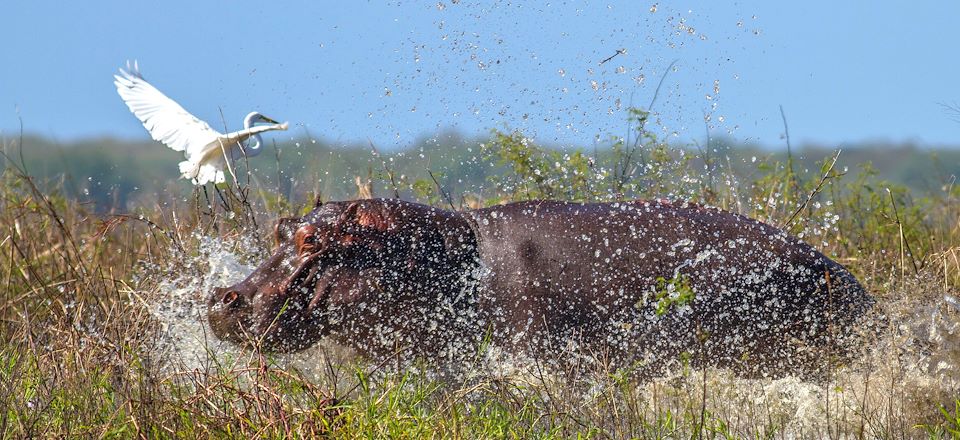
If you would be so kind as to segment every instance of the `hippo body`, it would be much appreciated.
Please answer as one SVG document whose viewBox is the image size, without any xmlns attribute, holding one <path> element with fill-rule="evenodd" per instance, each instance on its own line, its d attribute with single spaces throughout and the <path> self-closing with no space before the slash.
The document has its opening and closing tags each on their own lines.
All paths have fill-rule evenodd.
<svg viewBox="0 0 960 440">
<path fill-rule="evenodd" d="M 732 368 L 748 374 L 774 375 L 817 371 L 826 365 L 823 354 L 849 354 L 855 325 L 875 303 L 848 271 L 801 241 L 777 229 L 742 216 L 698 205 L 651 201 L 585 204 L 551 201 L 527 201 L 458 213 L 398 200 L 374 199 L 320 204 L 303 218 L 281 220 L 277 227 L 278 251 L 239 285 L 215 290 L 209 301 L 210 325 L 218 337 L 240 343 L 255 338 L 267 349 L 301 350 L 327 335 L 372 357 L 407 349 L 424 357 L 454 359 L 474 352 L 483 339 L 511 351 L 580 363 L 585 360 L 611 368 L 643 364 L 652 372 L 683 357 L 697 364 Z"/>
</svg>

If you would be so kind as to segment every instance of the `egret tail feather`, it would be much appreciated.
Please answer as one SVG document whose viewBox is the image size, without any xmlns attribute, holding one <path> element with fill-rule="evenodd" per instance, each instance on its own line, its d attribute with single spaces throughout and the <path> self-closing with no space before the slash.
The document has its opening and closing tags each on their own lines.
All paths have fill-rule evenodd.
<svg viewBox="0 0 960 440">
<path fill-rule="evenodd" d="M 182 161 L 179 165 L 182 177 L 189 180 L 195 185 L 203 185 L 210 182 L 217 183 L 221 183 L 225 181 L 225 176 L 223 171 L 212 165 L 188 161 Z"/>
</svg>

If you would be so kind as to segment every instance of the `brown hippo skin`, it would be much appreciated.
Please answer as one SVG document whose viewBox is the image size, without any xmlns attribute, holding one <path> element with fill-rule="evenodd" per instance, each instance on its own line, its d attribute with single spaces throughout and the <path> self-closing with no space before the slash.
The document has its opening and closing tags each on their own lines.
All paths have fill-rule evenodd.
<svg viewBox="0 0 960 440">
<path fill-rule="evenodd" d="M 742 216 L 693 204 L 646 201 L 583 204 L 552 201 L 527 201 L 458 213 L 390 198 L 319 204 L 304 217 L 281 219 L 276 228 L 277 250 L 245 280 L 233 286 L 215 289 L 209 300 L 209 324 L 218 338 L 243 344 L 255 341 L 271 351 L 303 350 L 327 335 L 374 358 L 399 350 L 437 360 L 455 360 L 475 353 L 482 339 L 513 352 L 559 360 L 563 364 L 588 361 L 608 367 L 639 366 L 653 372 L 683 357 L 696 364 L 728 367 L 744 373 L 777 376 L 793 372 L 816 374 L 832 359 L 842 359 L 855 346 L 854 327 L 875 303 L 847 270 L 786 232 Z M 692 300 L 666 300 L 685 293 L 694 295 Z"/>
</svg>

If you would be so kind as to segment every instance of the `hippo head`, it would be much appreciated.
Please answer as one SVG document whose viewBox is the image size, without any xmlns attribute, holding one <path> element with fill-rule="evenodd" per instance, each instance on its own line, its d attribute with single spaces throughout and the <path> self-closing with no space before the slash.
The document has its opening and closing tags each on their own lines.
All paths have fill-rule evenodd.
<svg viewBox="0 0 960 440">
<path fill-rule="evenodd" d="M 453 213 L 407 202 L 371 199 L 360 201 L 317 203 L 313 211 L 299 218 L 281 218 L 275 227 L 276 251 L 243 281 L 232 286 L 214 289 L 208 300 L 208 315 L 210 326 L 217 337 L 242 345 L 255 345 L 270 351 L 294 351 L 307 348 L 329 333 L 348 329 L 359 333 L 392 315 L 391 308 L 413 296 L 420 297 L 430 289 L 453 289 L 450 285 L 456 277 L 423 277 L 424 271 L 444 273 L 463 266 L 461 249 L 471 249 L 473 234 L 462 218 Z"/>
</svg>

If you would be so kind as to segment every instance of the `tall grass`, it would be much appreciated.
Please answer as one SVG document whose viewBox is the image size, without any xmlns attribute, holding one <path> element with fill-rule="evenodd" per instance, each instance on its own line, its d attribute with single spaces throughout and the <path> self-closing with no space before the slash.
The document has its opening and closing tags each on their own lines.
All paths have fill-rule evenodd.
<svg viewBox="0 0 960 440">
<path fill-rule="evenodd" d="M 483 147 L 484 160 L 499 165 L 485 194 L 449 194 L 433 173 L 431 181 L 398 181 L 389 169 L 356 181 L 361 196 L 378 189 L 445 207 L 544 197 L 586 201 L 660 197 L 688 199 L 733 210 L 789 230 L 849 267 L 878 299 L 889 326 L 856 364 L 839 366 L 825 383 L 808 383 L 795 379 L 742 379 L 722 370 L 682 368 L 663 378 L 641 381 L 626 371 L 572 377 L 534 360 L 519 360 L 480 346 L 475 367 L 451 376 L 419 363 L 396 365 L 392 359 L 361 360 L 340 347 L 325 345 L 294 356 L 232 350 L 200 335 L 200 355 L 184 360 L 174 345 L 194 342 L 172 340 L 163 301 L 193 301 L 192 313 L 202 309 L 203 283 L 188 285 L 186 298 L 169 296 L 177 281 L 203 280 L 214 268 L 205 245 L 213 236 L 222 251 L 253 261 L 267 249 L 273 219 L 308 204 L 287 200 L 241 176 L 228 184 L 199 190 L 185 200 L 121 215 L 95 216 L 90 207 L 65 198 L 62 191 L 43 191 L 13 152 L 30 146 L 8 141 L 0 189 L 0 431 L 4 438 L 54 437 L 243 438 L 337 437 L 562 438 L 960 438 L 960 312 L 944 299 L 960 297 L 960 189 L 951 186 L 923 197 L 876 179 L 868 167 L 851 171 L 837 166 L 837 157 L 826 157 L 818 170 L 794 170 L 790 163 L 759 159 L 747 174 L 735 172 L 728 158 L 706 146 L 697 153 L 673 148 L 643 130 L 645 112 L 636 111 L 636 135 L 614 143 L 610 154 L 562 153 L 539 147 L 520 133 L 495 132 Z M 181 320 L 198 322 L 203 316 L 180 316 Z"/>
</svg>

